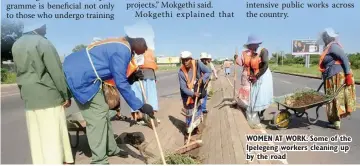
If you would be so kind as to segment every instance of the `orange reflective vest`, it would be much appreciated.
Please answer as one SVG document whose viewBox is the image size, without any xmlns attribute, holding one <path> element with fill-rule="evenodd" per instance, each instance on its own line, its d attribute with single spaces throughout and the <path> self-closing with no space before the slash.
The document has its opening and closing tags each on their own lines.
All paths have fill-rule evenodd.
<svg viewBox="0 0 360 166">
<path fill-rule="evenodd" d="M 242 56 L 243 66 L 244 64 L 245 69 L 246 69 L 249 76 L 251 75 L 251 69 L 255 72 L 252 74 L 256 75 L 258 74 L 260 70 L 260 66 L 261 60 L 260 53 L 262 49 L 260 49 L 260 51 L 256 54 L 258 55 L 254 55 L 254 52 L 250 50 L 243 51 Z"/>
<path fill-rule="evenodd" d="M 130 45 L 127 40 L 123 37 L 119 38 L 110 38 L 95 42 L 90 44 L 87 48 L 89 50 L 97 46 L 110 43 L 120 43 L 124 45 L 129 48 L 129 49 L 131 53 L 131 49 Z M 138 65 L 137 67 L 136 62 L 134 58 L 135 57 L 133 57 L 128 65 L 127 71 L 126 74 L 127 78 L 128 77 L 134 72 L 138 69 Z"/>
<path fill-rule="evenodd" d="M 191 61 L 192 65 L 191 64 L 192 72 L 192 77 L 190 81 L 188 74 L 188 69 L 187 71 L 184 65 L 180 65 L 182 66 L 180 68 L 181 70 L 184 74 L 186 79 L 188 90 L 189 88 L 192 92 L 193 91 L 194 85 L 196 78 L 196 61 L 194 60 Z M 191 97 L 189 96 L 187 100 L 186 105 L 193 104 L 194 102 L 194 100 L 192 96 Z"/>
<path fill-rule="evenodd" d="M 154 51 L 150 49 L 149 49 L 143 54 L 144 56 L 144 64 L 139 66 L 139 68 L 144 69 L 153 69 L 155 72 L 158 68 L 158 67 L 155 60 Z"/>
<path fill-rule="evenodd" d="M 332 42 L 330 43 L 326 46 L 324 50 L 320 56 L 319 63 L 319 71 L 323 73 L 326 70 L 323 64 L 322 63 L 326 55 L 327 55 L 330 48 L 332 44 L 338 44 L 342 49 L 342 45 L 340 43 L 336 42 Z M 337 60 L 336 59 L 335 64 L 339 64 L 339 65 L 343 63 L 339 60 Z"/>
</svg>

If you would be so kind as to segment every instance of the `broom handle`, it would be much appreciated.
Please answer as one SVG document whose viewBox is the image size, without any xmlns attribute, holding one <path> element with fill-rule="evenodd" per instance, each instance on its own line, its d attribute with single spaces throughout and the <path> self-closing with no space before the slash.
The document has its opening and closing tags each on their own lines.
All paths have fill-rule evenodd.
<svg viewBox="0 0 360 166">
<path fill-rule="evenodd" d="M 198 97 L 196 97 L 195 100 L 194 109 L 192 115 L 192 119 L 190 125 L 191 128 L 195 117 L 195 112 L 196 114 L 197 110 Z M 189 134 L 187 142 L 187 146 L 190 142 L 192 130 Z M 200 88 L 200 86 L 202 78 L 200 78 L 198 85 L 197 92 L 199 92 Z"/>
<path fill-rule="evenodd" d="M 153 129 L 157 143 L 160 153 L 162 161 L 163 161 L 163 165 L 166 165 L 165 157 L 164 156 L 161 145 L 159 139 L 154 122 L 152 118 L 150 118 L 152 127 L 153 127 Z M 139 81 L 142 92 L 142 93 L 145 103 L 147 103 L 147 98 L 145 92 L 144 85 L 143 87 L 143 82 L 141 81 Z"/>
<path fill-rule="evenodd" d="M 237 78 L 236 65 L 236 59 L 234 59 L 234 82 L 233 91 L 233 95 L 234 99 L 237 98 L 235 97 L 236 93 L 235 87 Z M 235 54 L 238 55 L 238 51 L 236 47 L 236 49 Z"/>
</svg>

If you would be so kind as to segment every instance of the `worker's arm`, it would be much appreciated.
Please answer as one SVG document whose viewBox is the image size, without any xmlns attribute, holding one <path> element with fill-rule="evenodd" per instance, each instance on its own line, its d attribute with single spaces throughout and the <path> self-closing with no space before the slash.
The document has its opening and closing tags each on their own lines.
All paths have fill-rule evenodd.
<svg viewBox="0 0 360 166">
<path fill-rule="evenodd" d="M 62 64 L 60 60 L 60 58 L 55 48 L 51 42 L 49 40 L 45 39 L 41 39 L 38 44 L 37 47 L 39 54 L 43 60 L 44 64 L 54 83 L 57 89 L 60 93 L 64 100 L 67 100 L 71 98 L 71 94 L 69 90 L 66 82 L 64 73 L 62 69 Z"/>
<path fill-rule="evenodd" d="M 257 80 L 258 79 L 265 73 L 268 68 L 268 60 L 269 62 L 268 55 L 268 50 L 264 48 L 265 49 L 262 49 L 260 54 L 261 60 L 261 62 L 259 66 L 260 67 L 259 72 L 256 76 Z"/>
<path fill-rule="evenodd" d="M 136 97 L 134 91 L 132 91 L 131 87 L 128 81 L 127 80 L 126 74 L 128 65 L 131 59 L 131 53 L 129 49 L 125 46 L 120 44 L 116 44 L 115 48 L 108 50 L 110 67 L 110 71 L 112 75 L 118 90 L 123 97 L 124 99 L 133 110 L 138 110 L 144 105 L 143 102 Z"/>
<path fill-rule="evenodd" d="M 188 96 L 194 96 L 194 92 L 188 89 L 186 79 L 182 71 L 181 70 L 178 74 L 179 82 L 180 86 L 180 90 Z"/>
<path fill-rule="evenodd" d="M 329 49 L 329 54 L 334 58 L 332 59 L 341 60 L 342 62 L 342 66 L 344 70 L 345 75 L 346 74 L 350 74 L 350 67 L 349 60 L 342 48 L 337 44 L 332 44 Z"/>
<path fill-rule="evenodd" d="M 197 63 L 198 68 L 200 71 L 196 73 L 202 72 L 200 73 L 203 73 L 203 81 L 204 83 L 209 79 L 211 74 L 211 70 L 200 61 L 198 61 L 198 65 Z"/>
<path fill-rule="evenodd" d="M 215 77 L 218 78 L 217 73 L 217 71 L 213 64 L 213 63 L 210 62 L 210 65 Z"/>
<path fill-rule="evenodd" d="M 243 65 L 242 60 L 242 54 L 240 57 L 239 55 L 236 59 L 236 64 L 240 66 L 242 66 Z"/>
</svg>

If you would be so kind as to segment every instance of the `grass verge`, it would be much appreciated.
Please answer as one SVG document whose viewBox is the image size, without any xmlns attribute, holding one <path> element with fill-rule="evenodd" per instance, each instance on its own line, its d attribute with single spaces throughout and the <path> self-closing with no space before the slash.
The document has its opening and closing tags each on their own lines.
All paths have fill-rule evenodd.
<svg viewBox="0 0 360 166">
<path fill-rule="evenodd" d="M 201 164 L 200 160 L 199 162 L 195 157 L 189 155 L 183 154 L 168 154 L 165 156 L 165 160 L 166 164 L 177 165 L 184 165 L 197 164 Z M 163 161 L 159 160 L 154 163 L 155 164 L 162 164 L 162 162 Z"/>
<path fill-rule="evenodd" d="M 321 77 L 321 74 L 316 65 L 310 66 L 310 68 L 305 68 L 304 65 L 295 64 L 293 65 L 283 65 L 270 64 L 270 67 L 271 71 L 278 72 L 283 72 L 287 73 L 296 74 L 307 76 L 310 76 Z M 360 69 L 354 69 L 352 70 L 355 78 L 355 81 L 360 82 Z"/>
<path fill-rule="evenodd" d="M 16 83 L 16 73 L 12 73 L 8 72 L 8 74 L 7 72 L 5 77 L 3 74 L 4 77 L 1 83 L 2 84 L 12 84 Z"/>
<path fill-rule="evenodd" d="M 177 66 L 159 66 L 158 69 L 158 71 L 163 71 L 176 70 L 180 68 Z"/>
</svg>

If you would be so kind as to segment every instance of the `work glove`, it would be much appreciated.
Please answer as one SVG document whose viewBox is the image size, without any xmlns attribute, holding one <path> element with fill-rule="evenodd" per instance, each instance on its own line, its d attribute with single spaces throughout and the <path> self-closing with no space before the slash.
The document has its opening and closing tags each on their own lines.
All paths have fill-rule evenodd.
<svg viewBox="0 0 360 166">
<path fill-rule="evenodd" d="M 347 74 L 345 77 L 345 83 L 347 86 L 354 85 L 354 82 L 352 74 Z"/>
<path fill-rule="evenodd" d="M 148 115 L 150 118 L 155 119 L 153 107 L 152 106 L 148 104 L 145 104 L 139 109 L 140 111 L 141 112 Z"/>
<path fill-rule="evenodd" d="M 141 70 L 137 70 L 128 77 L 128 81 L 131 85 L 135 82 L 140 80 L 144 80 L 144 76 Z"/>
</svg>

